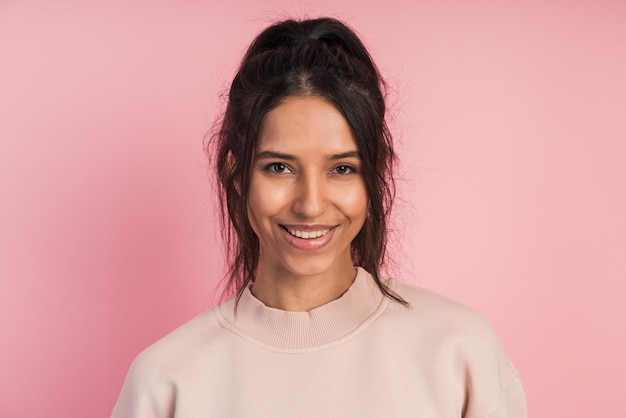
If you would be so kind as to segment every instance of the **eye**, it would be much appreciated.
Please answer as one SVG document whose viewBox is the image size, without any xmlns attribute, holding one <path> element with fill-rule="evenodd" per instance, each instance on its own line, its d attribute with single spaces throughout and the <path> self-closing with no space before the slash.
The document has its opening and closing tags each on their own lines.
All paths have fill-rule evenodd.
<svg viewBox="0 0 626 418">
<path fill-rule="evenodd" d="M 272 163 L 267 166 L 266 165 L 266 170 L 270 172 L 271 173 L 278 174 L 287 173 L 291 172 L 291 171 L 288 166 L 282 163 L 276 162 L 277 163 Z"/>
<path fill-rule="evenodd" d="M 332 170 L 332 172 L 340 175 L 346 175 L 351 174 L 356 172 L 355 168 L 349 165 L 343 165 L 343 164 L 336 167 Z"/>
</svg>

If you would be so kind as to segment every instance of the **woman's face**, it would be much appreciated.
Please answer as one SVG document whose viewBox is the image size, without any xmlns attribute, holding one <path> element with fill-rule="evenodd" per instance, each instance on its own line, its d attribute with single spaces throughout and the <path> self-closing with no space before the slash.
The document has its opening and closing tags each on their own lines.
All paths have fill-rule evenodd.
<svg viewBox="0 0 626 418">
<path fill-rule="evenodd" d="M 259 268 L 273 274 L 305 276 L 341 272 L 353 268 L 349 246 L 363 225 L 368 211 L 368 198 L 362 171 L 362 162 L 357 145 L 348 123 L 338 109 L 328 101 L 319 97 L 306 96 L 289 98 L 266 115 L 261 126 L 252 165 L 248 197 L 248 214 L 251 225 L 260 242 Z"/>
</svg>

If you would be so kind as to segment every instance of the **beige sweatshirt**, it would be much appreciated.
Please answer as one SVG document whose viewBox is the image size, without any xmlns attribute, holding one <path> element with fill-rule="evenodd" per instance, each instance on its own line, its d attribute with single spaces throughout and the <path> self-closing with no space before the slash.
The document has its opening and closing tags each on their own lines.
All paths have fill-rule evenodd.
<svg viewBox="0 0 626 418">
<path fill-rule="evenodd" d="M 476 313 L 441 296 L 391 280 L 390 285 L 412 305 L 406 308 L 383 297 L 368 273 L 358 268 L 357 277 L 348 291 L 338 299 L 308 312 L 289 312 L 267 307 L 247 291 L 242 295 L 235 318 L 233 300 L 204 312 L 142 352 L 133 363 L 112 416 L 116 418 L 299 417 L 422 417 L 427 418 L 460 417 L 474 418 L 527 417 L 524 395 L 520 380 L 488 323 Z"/>
</svg>

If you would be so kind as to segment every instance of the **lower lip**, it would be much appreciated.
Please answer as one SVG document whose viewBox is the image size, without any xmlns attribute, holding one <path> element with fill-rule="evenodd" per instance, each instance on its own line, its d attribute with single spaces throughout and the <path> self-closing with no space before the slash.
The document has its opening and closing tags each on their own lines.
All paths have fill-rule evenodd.
<svg viewBox="0 0 626 418">
<path fill-rule="evenodd" d="M 307 239 L 299 238 L 290 234 L 290 233 L 281 227 L 281 229 L 285 237 L 287 242 L 292 246 L 300 250 L 309 251 L 317 250 L 327 245 L 331 240 L 335 232 L 335 228 L 330 229 L 326 234 L 320 237 L 315 238 L 311 239 Z"/>
</svg>

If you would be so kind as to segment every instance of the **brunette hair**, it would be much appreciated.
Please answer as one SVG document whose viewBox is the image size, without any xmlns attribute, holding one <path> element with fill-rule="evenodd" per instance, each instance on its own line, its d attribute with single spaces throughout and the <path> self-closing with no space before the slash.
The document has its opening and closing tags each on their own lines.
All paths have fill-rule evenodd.
<svg viewBox="0 0 626 418">
<path fill-rule="evenodd" d="M 213 156 L 220 196 L 222 231 L 227 249 L 228 274 L 228 290 L 239 298 L 247 285 L 254 281 L 259 257 L 259 241 L 252 229 L 247 214 L 248 191 L 255 146 L 264 115 L 290 97 L 305 96 L 320 96 L 333 103 L 346 119 L 351 128 L 362 157 L 362 171 L 369 199 L 369 211 L 364 225 L 351 244 L 351 252 L 353 263 L 362 267 L 370 273 L 383 294 L 397 302 L 407 306 L 406 301 L 391 290 L 381 278 L 380 270 L 385 261 L 388 220 L 395 193 L 393 172 L 395 157 L 391 136 L 385 120 L 385 105 L 386 85 L 366 48 L 354 31 L 333 17 L 307 20 L 287 20 L 268 27 L 258 35 L 249 47 L 229 90 L 227 106 L 220 125 L 209 144 L 209 153 Z"/>
</svg>

